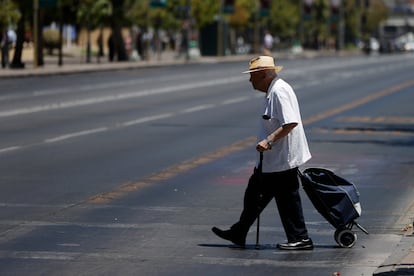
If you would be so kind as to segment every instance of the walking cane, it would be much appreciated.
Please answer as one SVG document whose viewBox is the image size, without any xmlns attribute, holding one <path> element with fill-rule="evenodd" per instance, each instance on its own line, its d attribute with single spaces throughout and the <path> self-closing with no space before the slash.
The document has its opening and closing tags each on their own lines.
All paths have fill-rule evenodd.
<svg viewBox="0 0 414 276">
<path fill-rule="evenodd" d="M 258 176 L 259 174 L 258 181 L 259 187 L 263 186 L 262 185 L 262 168 L 263 156 L 263 152 L 260 152 L 260 157 L 258 167 Z M 260 218 L 260 204 L 258 207 L 259 213 L 257 217 L 257 221 L 256 238 L 256 243 L 255 247 L 256 249 L 260 249 L 259 240 L 259 236 Z M 259 192 L 259 197 L 261 198 L 262 196 Z"/>
</svg>

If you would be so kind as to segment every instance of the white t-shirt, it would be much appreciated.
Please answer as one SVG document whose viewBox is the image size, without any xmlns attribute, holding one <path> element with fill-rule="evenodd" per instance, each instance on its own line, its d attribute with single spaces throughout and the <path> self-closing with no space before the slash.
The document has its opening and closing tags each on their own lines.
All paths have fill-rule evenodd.
<svg viewBox="0 0 414 276">
<path fill-rule="evenodd" d="M 291 123 L 297 123 L 297 126 L 285 137 L 276 141 L 272 146 L 271 151 L 265 151 L 263 157 L 263 172 L 275 172 L 284 171 L 301 165 L 308 161 L 311 157 L 301 118 L 299 106 L 296 96 L 291 86 L 287 82 L 277 77 L 271 84 L 265 97 L 264 102 L 260 116 L 259 133 L 257 139 L 258 142 L 267 138 L 267 136 L 283 125 Z"/>
</svg>

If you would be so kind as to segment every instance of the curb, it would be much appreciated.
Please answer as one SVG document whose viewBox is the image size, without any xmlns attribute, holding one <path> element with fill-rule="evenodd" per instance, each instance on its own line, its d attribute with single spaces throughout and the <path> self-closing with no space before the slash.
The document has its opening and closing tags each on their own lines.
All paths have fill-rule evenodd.
<svg viewBox="0 0 414 276">
<path fill-rule="evenodd" d="M 60 67 L 56 65 L 48 65 L 44 67 L 23 69 L 5 69 L 2 73 L 0 69 L 0 78 L 13 78 L 28 77 L 37 76 L 60 75 L 64 75 L 80 73 L 85 73 L 98 72 L 109 71 L 126 70 L 150 67 L 170 66 L 175 65 L 185 64 L 185 62 L 175 61 L 171 61 L 158 63 L 154 61 L 148 62 L 128 62 L 123 62 L 95 64 L 70 64 L 64 65 Z M 192 60 L 186 63 L 194 63 Z"/>
<path fill-rule="evenodd" d="M 403 237 L 400 242 L 395 249 L 384 263 L 374 272 L 373 276 L 403 275 L 414 275 L 414 233 Z"/>
<path fill-rule="evenodd" d="M 218 57 L 214 56 L 210 56 L 195 58 L 189 60 L 181 59 L 167 58 L 167 60 L 158 60 L 155 58 L 149 61 L 129 61 L 108 63 L 110 62 L 94 63 L 68 63 L 61 66 L 48 64 L 42 67 L 37 68 L 33 68 L 31 62 L 27 62 L 28 66 L 23 69 L 12 69 L 8 68 L 4 69 L 0 69 L 0 79 L 55 75 L 64 75 L 80 73 L 100 72 L 107 71 L 127 70 L 152 67 L 152 68 L 164 66 L 175 66 L 189 64 L 209 63 L 230 62 L 238 62 L 245 61 L 246 63 L 257 54 L 247 54 L 245 55 L 233 55 Z M 360 55 L 363 53 L 356 52 L 311 51 L 304 51 L 303 53 L 295 54 L 288 52 L 276 52 L 272 55 L 277 59 L 290 59 L 303 58 L 308 59 L 323 56 L 337 56 Z"/>
</svg>

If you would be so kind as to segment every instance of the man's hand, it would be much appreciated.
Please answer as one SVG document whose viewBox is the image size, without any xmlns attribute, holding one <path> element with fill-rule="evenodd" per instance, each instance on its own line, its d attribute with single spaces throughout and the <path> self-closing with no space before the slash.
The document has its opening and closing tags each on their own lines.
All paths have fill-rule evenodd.
<svg viewBox="0 0 414 276">
<path fill-rule="evenodd" d="M 272 133 L 265 139 L 259 142 L 256 146 L 256 150 L 260 152 L 265 152 L 263 151 L 271 150 L 272 146 L 272 143 L 277 140 L 286 137 L 292 130 L 294 128 L 297 126 L 297 123 L 290 123 L 282 126 Z"/>
<path fill-rule="evenodd" d="M 256 150 L 260 152 L 265 152 L 263 151 L 271 150 L 271 146 L 267 139 L 265 139 L 261 141 L 256 145 Z"/>
</svg>

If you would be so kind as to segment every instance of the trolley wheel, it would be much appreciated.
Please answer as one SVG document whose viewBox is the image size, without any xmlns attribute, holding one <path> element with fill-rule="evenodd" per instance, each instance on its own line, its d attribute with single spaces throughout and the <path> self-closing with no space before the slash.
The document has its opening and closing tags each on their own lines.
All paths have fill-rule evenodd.
<svg viewBox="0 0 414 276">
<path fill-rule="evenodd" d="M 335 231 L 335 235 L 334 236 L 335 240 L 338 244 L 340 246 L 344 248 L 349 248 L 353 247 L 356 242 L 357 238 L 357 234 L 352 231 L 348 229 L 339 229 Z"/>
</svg>

